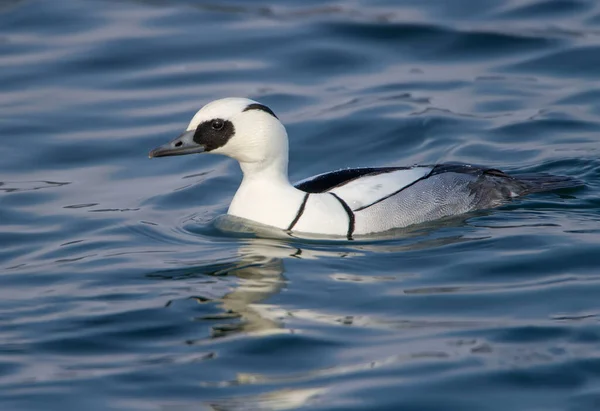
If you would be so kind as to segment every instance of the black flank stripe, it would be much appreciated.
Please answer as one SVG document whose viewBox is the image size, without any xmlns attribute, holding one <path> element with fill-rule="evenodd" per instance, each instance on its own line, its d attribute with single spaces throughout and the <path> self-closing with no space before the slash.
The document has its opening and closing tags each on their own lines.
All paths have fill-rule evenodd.
<svg viewBox="0 0 600 411">
<path fill-rule="evenodd" d="M 355 217 L 353 212 L 346 202 L 334 193 L 329 193 L 331 194 L 338 200 L 345 210 L 348 216 L 349 220 L 347 236 L 348 240 L 353 240 L 352 235 L 354 231 L 355 227 Z"/>
<path fill-rule="evenodd" d="M 310 193 L 306 193 L 297 213 L 295 217 L 287 229 L 289 232 L 296 225 L 303 213 Z"/>
<path fill-rule="evenodd" d="M 410 187 L 419 182 L 428 178 L 433 175 L 434 168 L 428 174 L 416 180 L 411 183 L 392 193 L 380 199 L 379 199 L 372 203 L 358 208 L 354 211 L 358 212 L 372 206 L 389 198 L 393 196 Z"/>
</svg>

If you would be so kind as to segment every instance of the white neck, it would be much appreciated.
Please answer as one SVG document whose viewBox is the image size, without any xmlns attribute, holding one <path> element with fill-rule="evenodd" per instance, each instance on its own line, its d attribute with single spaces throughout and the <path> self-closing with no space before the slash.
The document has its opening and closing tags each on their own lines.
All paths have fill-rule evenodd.
<svg viewBox="0 0 600 411">
<path fill-rule="evenodd" d="M 274 181 L 281 181 L 289 184 L 288 173 L 288 166 L 287 151 L 285 155 L 268 161 L 256 162 L 240 162 L 240 167 L 243 173 L 244 182 L 257 179 L 268 179 Z"/>
<path fill-rule="evenodd" d="M 229 207 L 228 214 L 256 221 L 264 224 L 286 229 L 293 220 L 304 197 L 305 193 L 290 184 L 287 173 L 288 169 L 288 163 L 287 150 L 282 150 L 277 157 L 261 162 L 239 162 L 243 173 L 243 179 Z"/>
</svg>

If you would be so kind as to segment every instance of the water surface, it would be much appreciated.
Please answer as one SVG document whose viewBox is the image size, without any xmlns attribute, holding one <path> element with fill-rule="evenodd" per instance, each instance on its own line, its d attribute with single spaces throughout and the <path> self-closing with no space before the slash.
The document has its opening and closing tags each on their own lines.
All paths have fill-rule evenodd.
<svg viewBox="0 0 600 411">
<path fill-rule="evenodd" d="M 0 2 L 0 150 L 0 407 L 4 410 L 292 410 L 594 410 L 600 408 L 600 186 L 600 74 L 600 6 L 595 0 L 318 1 L 240 2 L 64 0 L 52 2 L 15 0 Z M 209 155 L 147 160 L 148 150 L 179 135 L 197 109 L 210 100 L 227 96 L 248 96 L 270 106 L 289 129 L 292 181 L 340 167 L 414 164 L 449 161 L 470 162 L 517 172 L 543 172 L 573 176 L 586 182 L 583 189 L 535 195 L 502 208 L 395 232 L 394 236 L 351 242 L 266 238 L 223 231 L 219 225 L 242 175 L 233 160 Z"/>
</svg>

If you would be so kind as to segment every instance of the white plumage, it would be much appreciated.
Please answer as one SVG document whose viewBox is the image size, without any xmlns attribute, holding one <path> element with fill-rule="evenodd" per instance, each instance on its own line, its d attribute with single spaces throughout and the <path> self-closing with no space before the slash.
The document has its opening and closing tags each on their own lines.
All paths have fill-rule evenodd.
<svg viewBox="0 0 600 411">
<path fill-rule="evenodd" d="M 532 175 L 510 176 L 498 170 L 468 165 L 448 164 L 425 166 L 347 169 L 321 174 L 292 185 L 288 178 L 288 137 L 284 126 L 269 108 L 255 101 L 243 98 L 228 98 L 211 102 L 198 111 L 183 134 L 173 141 L 150 152 L 150 157 L 156 157 L 206 152 L 226 155 L 237 160 L 243 172 L 243 180 L 228 209 L 229 214 L 285 230 L 347 237 L 383 231 L 467 212 L 472 210 L 499 206 L 514 197 L 530 193 L 577 186 L 580 182 L 570 178 L 545 175 Z"/>
</svg>

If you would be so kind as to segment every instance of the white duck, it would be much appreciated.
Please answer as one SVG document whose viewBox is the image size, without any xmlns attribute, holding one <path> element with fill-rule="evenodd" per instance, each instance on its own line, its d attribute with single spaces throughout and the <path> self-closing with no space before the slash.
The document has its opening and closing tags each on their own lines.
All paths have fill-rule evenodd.
<svg viewBox="0 0 600 411">
<path fill-rule="evenodd" d="M 288 178 L 288 137 L 285 128 L 271 109 L 255 101 L 244 98 L 227 98 L 211 102 L 200 109 L 192 119 L 184 133 L 171 142 L 150 151 L 149 158 L 207 152 L 226 155 L 238 161 L 243 173 L 243 180 L 228 209 L 228 214 L 289 231 L 347 237 L 384 231 L 480 209 L 495 207 L 516 197 L 531 193 L 578 186 L 581 182 L 568 177 L 534 174 L 510 176 L 499 170 L 469 165 L 449 164 L 403 167 L 365 168 L 345 169 L 318 175 L 292 185 Z"/>
</svg>

